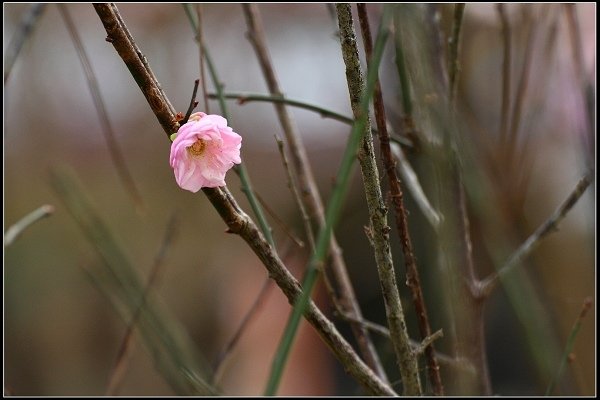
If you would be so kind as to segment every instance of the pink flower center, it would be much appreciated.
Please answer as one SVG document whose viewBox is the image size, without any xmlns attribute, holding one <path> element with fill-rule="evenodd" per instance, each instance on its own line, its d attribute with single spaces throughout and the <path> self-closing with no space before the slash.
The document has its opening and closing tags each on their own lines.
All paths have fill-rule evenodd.
<svg viewBox="0 0 600 400">
<path fill-rule="evenodd" d="M 188 151 L 191 155 L 196 156 L 201 156 L 204 151 L 206 147 L 206 143 L 203 139 L 198 139 L 195 143 L 188 147 L 187 148 Z"/>
</svg>

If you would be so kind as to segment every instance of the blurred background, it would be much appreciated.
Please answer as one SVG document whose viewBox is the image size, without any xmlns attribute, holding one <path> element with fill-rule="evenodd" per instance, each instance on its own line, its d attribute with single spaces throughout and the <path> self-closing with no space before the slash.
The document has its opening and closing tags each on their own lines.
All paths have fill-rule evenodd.
<svg viewBox="0 0 600 400">
<path fill-rule="evenodd" d="M 225 225 L 204 196 L 183 191 L 177 186 L 168 163 L 169 143 L 122 60 L 105 40 L 106 33 L 91 4 L 67 5 L 95 72 L 111 124 L 145 207 L 140 213 L 118 179 L 75 47 L 56 5 L 47 4 L 4 83 L 4 231 L 29 212 L 46 203 L 56 207 L 53 215 L 29 227 L 4 253 L 4 394 L 59 396 L 103 395 L 127 325 L 90 278 L 89 270 L 103 263 L 51 184 L 53 172 L 69 170 L 139 276 L 145 281 L 159 252 L 171 215 L 175 215 L 175 237 L 167 247 L 154 297 L 188 336 L 209 370 L 253 302 L 267 277 L 263 266 L 239 237 L 225 233 Z M 574 60 L 566 7 L 555 3 L 542 9 L 535 5 L 506 5 L 513 33 L 513 86 L 517 87 L 531 26 L 537 26 L 518 142 L 526 161 L 514 168 L 527 178 L 514 194 L 519 212 L 497 209 L 499 217 L 514 228 L 513 249 L 532 233 L 568 195 L 587 168 L 595 165 L 595 152 L 586 118 L 582 76 Z M 351 116 L 336 21 L 325 4 L 260 4 L 271 56 L 285 95 Z M 522 269 L 536 293 L 558 349 L 547 349 L 561 353 L 586 297 L 595 298 L 595 185 L 591 186 L 562 223 L 559 231 L 547 237 Z M 257 191 L 277 217 L 269 216 L 283 258 L 297 277 L 301 277 L 308 251 L 293 243 L 285 229 L 303 238 L 302 220 L 286 182 L 274 135 L 283 136 L 271 104 L 229 102 L 230 124 L 243 138 L 242 156 Z M 476 148 L 493 143 L 501 118 L 502 35 L 496 6 L 468 4 L 465 10 L 457 101 L 466 135 Z M 181 5 L 159 4 L 119 4 L 124 20 L 175 108 L 185 113 L 199 69 L 199 56 L 192 29 Z M 502 395 L 540 395 L 549 383 L 539 378 L 523 325 L 504 291 L 499 290 L 486 306 L 486 339 L 494 393 Z M 218 379 L 223 395 L 260 395 L 264 389 L 272 358 L 291 308 L 275 286 L 221 369 Z M 233 4 L 203 5 L 204 39 L 227 92 L 268 93 L 247 33 L 242 6 Z M 372 251 L 364 232 L 368 219 L 360 176 L 356 173 L 337 234 L 366 318 L 384 324 L 385 316 Z M 284 377 L 280 395 L 353 395 L 362 393 L 308 325 L 303 327 Z M 329 195 L 350 127 L 304 110 L 292 109 L 325 200 Z M 595 302 L 584 319 L 559 390 L 568 395 L 595 394 Z M 174 395 L 173 390 L 154 365 L 151 353 L 142 344 L 132 350 L 119 395 Z M 433 232 L 409 196 L 410 223 L 432 321 L 440 323 L 435 268 L 426 268 L 435 258 L 429 245 Z M 574 6 L 582 44 L 582 69 L 595 91 L 595 3 Z M 380 70 L 389 118 L 398 126 L 401 113 L 392 48 L 389 44 Z M 4 54 L 31 4 L 4 4 Z M 473 230 L 477 271 L 483 278 L 492 268 L 485 246 L 489 230 L 475 220 Z M 373 335 L 392 379 L 397 375 L 390 344 Z M 228 186 L 244 209 L 250 211 L 235 174 L 228 173 Z M 488 187 L 504 189 L 513 167 L 484 183 Z M 440 6 L 443 32 L 450 32 L 453 4 Z M 401 275 L 403 270 L 397 237 L 392 234 L 393 252 Z M 427 170 L 427 159 L 411 154 L 417 172 Z M 328 315 L 332 312 L 322 287 L 315 294 Z M 379 20 L 381 5 L 368 5 L 372 24 Z M 407 313 L 411 312 L 409 292 L 399 285 Z M 352 336 L 345 323 L 332 316 L 346 337 Z M 409 315 L 411 335 L 418 335 L 413 316 Z M 210 101 L 210 112 L 219 113 L 217 101 Z"/>
</svg>

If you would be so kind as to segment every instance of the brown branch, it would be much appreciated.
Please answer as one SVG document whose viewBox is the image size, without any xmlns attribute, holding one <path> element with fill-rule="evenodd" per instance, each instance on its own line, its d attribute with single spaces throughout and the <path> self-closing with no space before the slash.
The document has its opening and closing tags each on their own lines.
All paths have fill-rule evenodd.
<svg viewBox="0 0 600 400">
<path fill-rule="evenodd" d="M 509 258 L 507 261 L 497 272 L 493 273 L 481 282 L 481 295 L 485 297 L 490 295 L 497 285 L 502 277 L 509 273 L 515 268 L 535 249 L 542 239 L 552 232 L 557 230 L 560 222 L 579 199 L 593 180 L 593 172 L 590 172 L 582 177 L 574 189 L 561 205 L 555 211 Z"/>
<path fill-rule="evenodd" d="M 425 339 L 431 335 L 431 330 L 415 258 L 408 227 L 407 213 L 403 200 L 403 194 L 397 174 L 395 162 L 390 145 L 390 137 L 387 130 L 385 111 L 380 83 L 377 79 L 373 100 L 377 127 L 379 134 L 380 147 L 385 169 L 388 176 L 392 201 L 394 205 L 396 224 L 401 243 L 405 261 L 406 271 L 406 281 L 411 293 L 417 317 L 421 338 Z M 428 371 L 435 395 L 440 396 L 444 395 L 444 391 L 439 370 L 439 365 L 436 359 L 434 347 L 432 343 L 424 349 L 429 367 Z M 358 14 L 367 60 L 372 59 L 373 43 L 365 3 L 358 3 Z"/>
<path fill-rule="evenodd" d="M 296 172 L 304 204 L 319 229 L 325 225 L 325 217 L 324 208 L 306 152 L 305 148 L 291 115 L 285 105 L 281 103 L 274 103 L 277 114 L 290 150 L 292 164 Z M 271 95 L 283 96 L 271 61 L 266 42 L 262 21 L 256 4 L 244 4 L 243 6 L 248 28 L 248 37 L 255 51 Z M 348 312 L 359 318 L 363 317 L 355 295 L 340 248 L 333 234 L 330 242 L 331 268 L 332 274 L 338 286 L 340 305 Z M 369 366 L 374 369 L 381 378 L 387 381 L 386 375 L 367 330 L 359 324 L 350 324 L 362 355 Z"/>
<path fill-rule="evenodd" d="M 291 305 L 301 296 L 301 286 L 288 270 L 252 220 L 241 209 L 226 187 L 219 188 L 204 188 L 203 192 L 208 198 L 228 227 L 230 232 L 240 235 L 264 264 L 272 278 L 286 296 Z M 154 79 L 149 66 L 141 61 L 142 53 L 136 47 L 124 24 L 120 23 L 119 12 L 114 4 L 93 4 L 116 50 L 127 64 L 160 123 L 169 136 L 177 124 L 172 106 Z M 393 389 L 383 381 L 363 362 L 350 345 L 341 335 L 334 326 L 311 301 L 303 314 L 344 367 L 348 373 L 373 394 L 392 396 L 396 395 Z"/>
<path fill-rule="evenodd" d="M 164 130 L 168 139 L 172 133 L 178 132 L 179 124 L 175 118 L 175 110 L 165 95 L 149 67 L 145 58 L 133 40 L 121 18 L 116 6 L 112 3 L 103 3 L 101 4 L 93 4 L 96 11 L 104 25 L 107 35 L 106 40 L 112 44 L 130 71 L 132 75 Z"/>
<path fill-rule="evenodd" d="M 387 223 L 387 209 L 384 203 L 379 182 L 379 175 L 376 162 L 369 118 L 366 116 L 365 132 L 358 150 L 357 158 L 360 166 L 369 215 L 372 242 L 376 264 L 383 296 L 388 326 L 390 330 L 393 347 L 402 379 L 404 395 L 422 395 L 422 390 L 418 368 L 418 357 L 411 349 L 402 305 L 400 298 L 390 247 L 389 236 L 390 229 Z M 336 8 L 340 33 L 340 43 L 345 69 L 351 107 L 356 120 L 360 119 L 365 111 L 361 106 L 365 84 L 361 68 L 351 8 L 350 3 L 337 3 Z M 380 32 L 384 26 L 380 25 Z"/>
<path fill-rule="evenodd" d="M 306 239 L 309 243 L 311 253 L 315 251 L 315 240 L 310 218 L 306 210 L 302 201 L 298 186 L 293 178 L 293 176 L 286 153 L 284 146 L 284 143 L 279 137 L 275 136 L 276 140 L 288 181 L 288 186 L 292 193 L 301 214 L 305 231 Z"/>
<path fill-rule="evenodd" d="M 269 272 L 269 276 L 276 282 L 288 299 L 290 304 L 294 304 L 301 295 L 301 286 L 283 264 L 251 219 L 241 210 L 227 189 L 228 188 L 207 188 L 203 190 L 217 211 L 228 226 L 230 232 L 240 235 L 249 245 L 265 266 Z M 358 356 L 349 344 L 339 333 L 334 326 L 321 312 L 311 300 L 304 313 L 305 317 L 340 361 L 349 374 L 374 394 L 385 395 L 395 395 L 392 389 L 377 376 L 373 372 Z"/>
</svg>

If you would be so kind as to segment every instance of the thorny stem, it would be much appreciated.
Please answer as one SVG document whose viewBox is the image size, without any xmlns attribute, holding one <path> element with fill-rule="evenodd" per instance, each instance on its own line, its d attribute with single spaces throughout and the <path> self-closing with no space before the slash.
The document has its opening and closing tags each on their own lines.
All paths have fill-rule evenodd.
<svg viewBox="0 0 600 400">
<path fill-rule="evenodd" d="M 307 210 L 320 230 L 325 226 L 325 211 L 307 155 L 305 148 L 292 117 L 283 103 L 276 103 L 275 108 L 287 142 L 290 150 L 292 164 L 295 170 L 303 200 Z M 257 5 L 253 4 L 244 4 L 244 12 L 248 27 L 248 37 L 254 49 L 271 95 L 283 97 L 282 91 L 270 59 L 263 27 Z M 329 250 L 331 258 L 330 268 L 338 287 L 340 304 L 345 310 L 358 318 L 363 317 L 353 289 L 341 251 L 334 236 L 332 234 Z M 376 371 L 378 376 L 387 381 L 386 375 L 367 330 L 358 324 L 351 324 L 352 331 L 358 343 L 359 349 L 367 364 Z"/>
<path fill-rule="evenodd" d="M 417 317 L 421 338 L 424 339 L 431 336 L 431 330 L 413 248 L 408 227 L 407 212 L 404 205 L 403 194 L 396 171 L 395 161 L 392 155 L 389 135 L 387 131 L 385 111 L 380 83 L 378 78 L 375 86 L 375 90 L 373 99 L 376 123 L 378 129 L 380 146 L 384 166 L 388 176 L 392 201 L 394 206 L 396 225 L 401 242 L 406 268 L 406 281 L 411 293 Z M 432 343 L 425 347 L 425 353 L 429 367 L 428 371 L 435 395 L 443 396 L 444 392 L 434 347 Z M 365 3 L 358 3 L 358 14 L 367 60 L 371 60 L 373 51 L 371 32 Z"/>
<path fill-rule="evenodd" d="M 252 220 L 240 208 L 226 187 L 221 188 L 204 188 L 203 191 L 227 225 L 230 231 L 239 235 L 244 239 L 266 267 L 270 276 L 280 288 L 291 304 L 295 303 L 302 293 L 300 285 L 288 270 Z M 157 118 L 168 136 L 173 132 L 172 125 L 177 124 L 174 111 L 164 93 L 156 90 L 156 82 L 151 79 L 153 75 L 147 63 L 140 69 L 135 61 L 141 54 L 135 51 L 135 45 L 124 24 L 119 22 L 119 12 L 114 4 L 94 4 L 94 7 L 110 37 L 113 45 L 125 62 L 132 62 L 132 75 L 142 90 Z M 352 376 L 372 393 L 377 395 L 396 396 L 394 390 L 384 382 L 362 361 L 349 344 L 340 334 L 335 327 L 321 312 L 311 300 L 304 312 L 305 317 L 344 366 L 348 372 Z M 166 112 L 170 107 L 171 113 Z"/>
<path fill-rule="evenodd" d="M 515 268 L 535 249 L 542 239 L 550 233 L 557 230 L 559 224 L 569 211 L 576 203 L 593 180 L 593 172 L 589 172 L 582 177 L 574 189 L 565 200 L 543 224 L 511 255 L 507 261 L 497 272 L 493 273 L 481 282 L 481 287 L 480 291 L 482 296 L 489 296 L 501 279 Z"/>
<path fill-rule="evenodd" d="M 352 17 L 351 5 L 347 3 L 337 3 L 336 8 L 340 33 L 341 47 L 346 70 L 351 106 L 356 119 L 363 118 L 367 120 L 362 137 L 362 142 L 358 152 L 358 158 L 361 169 L 369 211 L 375 257 L 381 283 L 387 317 L 393 345 L 399 366 L 405 395 L 421 395 L 422 391 L 420 381 L 416 354 L 411 350 L 401 302 L 399 296 L 390 248 L 389 237 L 390 228 L 387 224 L 387 211 L 383 201 L 381 192 L 368 116 L 368 108 L 362 106 L 361 101 L 364 97 L 365 86 L 361 70 Z M 387 35 L 389 31 L 388 23 L 391 10 L 386 8 L 383 12 L 378 36 Z M 377 77 L 377 66 L 372 59 L 369 67 L 372 77 L 373 90 Z"/>
</svg>

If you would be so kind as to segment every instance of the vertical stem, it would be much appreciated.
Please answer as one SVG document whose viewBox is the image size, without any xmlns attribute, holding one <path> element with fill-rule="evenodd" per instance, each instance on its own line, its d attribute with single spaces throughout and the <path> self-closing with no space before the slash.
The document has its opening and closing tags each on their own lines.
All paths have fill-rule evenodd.
<svg viewBox="0 0 600 400">
<path fill-rule="evenodd" d="M 458 59 L 459 57 L 459 48 L 460 36 L 465 5 L 464 3 L 459 3 L 455 5 L 454 12 L 454 17 L 452 34 L 449 45 L 449 58 L 450 66 L 449 70 L 450 82 L 450 101 L 452 102 L 455 95 L 458 74 L 460 67 Z"/>
<path fill-rule="evenodd" d="M 510 23 L 507 17 L 504 4 L 500 3 L 497 6 L 497 10 L 500 18 L 502 29 L 503 51 L 502 84 L 502 95 L 500 135 L 499 134 L 500 143 L 506 144 L 508 140 L 508 122 L 510 119 L 510 101 L 511 79 L 511 67 L 512 63 L 511 48 L 511 30 Z"/>
<path fill-rule="evenodd" d="M 523 64 L 515 96 L 515 101 L 513 106 L 511 123 L 508 133 L 509 158 L 510 156 L 512 158 L 516 145 L 523 107 L 529 80 L 533 56 L 533 45 L 537 32 L 537 24 L 535 24 L 529 13 L 529 9 L 526 9 L 526 14 L 529 28 L 528 32 Z"/>
<path fill-rule="evenodd" d="M 276 103 L 275 108 L 287 142 L 290 150 L 291 161 L 296 173 L 301 194 L 307 210 L 321 230 L 325 225 L 325 212 L 311 167 L 304 146 L 292 117 L 285 105 L 281 103 Z M 248 37 L 254 48 L 269 90 L 272 95 L 284 97 L 270 59 L 263 27 L 257 5 L 253 4 L 243 4 L 248 27 Z M 329 251 L 331 255 L 331 271 L 338 287 L 339 293 L 339 302 L 345 312 L 359 319 L 363 317 L 339 246 L 334 236 L 332 236 Z M 377 354 L 367 329 L 359 323 L 353 322 L 351 327 L 365 361 L 383 380 L 387 380 L 386 374 Z"/>
<path fill-rule="evenodd" d="M 380 147 L 384 165 L 389 179 L 390 190 L 395 212 L 396 225 L 399 235 L 405 260 L 407 283 L 410 288 L 418 321 L 421 339 L 425 339 L 431 335 L 431 330 L 419 276 L 408 227 L 407 213 L 403 201 L 403 193 L 396 172 L 395 164 L 390 145 L 390 137 L 387 131 L 385 110 L 379 78 L 376 83 L 373 101 L 377 128 L 379 135 Z M 442 396 L 444 392 L 433 342 L 425 348 L 425 353 L 429 367 L 428 371 L 435 395 Z M 365 3 L 358 3 L 357 8 L 367 59 L 370 63 L 373 54 L 371 33 Z"/>
<path fill-rule="evenodd" d="M 350 4 L 346 3 L 338 4 L 336 6 L 340 31 L 341 48 L 345 64 L 351 104 L 355 119 L 363 119 L 367 122 L 363 125 L 362 142 L 358 150 L 358 158 L 361 168 L 369 212 L 371 227 L 372 241 L 383 294 L 386 311 L 392 342 L 400 369 L 404 390 L 404 394 L 413 396 L 422 394 L 416 354 L 411 349 L 406 325 L 398 291 L 389 242 L 389 235 L 390 229 L 387 223 L 387 211 L 384 204 L 379 183 L 379 177 L 375 157 L 367 107 L 362 106 L 360 99 L 364 99 L 364 83 L 360 63 Z M 386 8 L 383 12 L 382 20 L 379 28 L 379 36 L 387 32 L 387 26 L 390 10 Z M 369 76 L 372 80 L 371 84 L 374 88 L 377 75 L 377 65 L 372 59 L 369 69 Z"/>
<path fill-rule="evenodd" d="M 234 165 L 233 169 L 238 175 L 242 184 L 242 190 L 246 196 L 253 211 L 257 219 L 263 233 L 270 244 L 275 248 L 275 243 L 272 235 L 272 231 L 257 198 L 255 196 L 251 181 L 243 162 L 242 164 Z M 219 103 L 223 117 L 228 120 L 229 124 L 232 124 L 230 116 L 228 112 L 221 84 L 217 72 L 217 70 L 213 63 L 207 48 L 201 40 L 200 28 L 200 20 L 196 21 L 194 19 L 190 4 L 185 4 L 184 8 L 192 26 L 197 34 L 198 43 L 204 58 L 207 62 L 211 76 L 219 97 Z"/>
<path fill-rule="evenodd" d="M 292 304 L 298 300 L 302 293 L 301 287 L 279 258 L 277 254 L 251 219 L 241 209 L 226 187 L 219 188 L 203 188 L 202 190 L 233 234 L 239 234 L 259 258 L 269 272 L 269 276 L 273 279 Z M 304 314 L 307 320 L 315 329 L 349 374 L 372 393 L 376 395 L 396 396 L 395 392 L 387 383 L 383 381 L 363 362 L 350 345 L 337 330 L 331 321 L 326 318 L 313 302 L 309 302 Z M 136 45 L 121 19 L 118 10 L 114 4 L 93 4 L 97 13 L 111 39 L 113 45 L 126 64 L 131 60 L 144 59 L 141 52 L 136 52 Z M 134 68 L 131 72 L 144 94 L 156 91 L 157 97 L 146 97 L 152 110 L 168 136 L 173 132 L 171 126 L 175 120 L 175 113 L 163 91 L 157 89 L 158 83 L 146 61 L 141 69 Z M 163 113 L 166 109 L 171 109 L 171 113 Z M 149 103 L 155 100 L 155 104 Z"/>
</svg>

